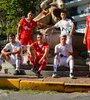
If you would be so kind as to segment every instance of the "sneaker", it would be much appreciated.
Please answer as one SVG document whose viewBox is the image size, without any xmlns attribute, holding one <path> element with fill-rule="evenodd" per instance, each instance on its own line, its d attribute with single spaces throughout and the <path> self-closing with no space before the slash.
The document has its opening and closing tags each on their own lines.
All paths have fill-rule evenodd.
<svg viewBox="0 0 90 100">
<path fill-rule="evenodd" d="M 20 75 L 19 70 L 15 70 L 14 75 Z"/>
<path fill-rule="evenodd" d="M 57 76 L 57 73 L 55 71 L 52 76 L 54 78 L 58 77 Z"/>
<path fill-rule="evenodd" d="M 41 75 L 40 71 L 37 71 L 36 76 L 38 76 L 38 78 L 42 77 L 42 73 Z"/>
<path fill-rule="evenodd" d="M 72 80 L 74 77 L 73 73 L 70 73 L 69 76 Z"/>
<path fill-rule="evenodd" d="M 0 72 L 2 70 L 2 66 L 0 64 Z"/>
<path fill-rule="evenodd" d="M 19 75 L 26 75 L 26 74 L 24 70 L 19 70 Z"/>
<path fill-rule="evenodd" d="M 90 73 L 87 74 L 89 75 L 85 75 L 88 77 L 90 77 Z"/>
<path fill-rule="evenodd" d="M 35 66 L 32 68 L 32 73 L 33 71 L 36 75 L 37 71 L 37 70 Z"/>
<path fill-rule="evenodd" d="M 89 64 L 90 60 L 90 58 L 86 58 L 86 64 Z"/>
</svg>

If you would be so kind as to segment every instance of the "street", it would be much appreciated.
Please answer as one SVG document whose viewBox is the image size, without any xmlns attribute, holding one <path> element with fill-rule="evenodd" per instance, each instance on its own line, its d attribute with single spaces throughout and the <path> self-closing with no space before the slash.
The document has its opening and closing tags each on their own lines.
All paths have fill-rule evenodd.
<svg viewBox="0 0 90 100">
<path fill-rule="evenodd" d="M 86 93 L 82 92 L 78 93 L 80 92 L 68 93 L 61 93 L 53 91 L 38 91 L 34 90 L 36 91 L 32 90 L 22 90 L 18 91 L 8 90 L 0 90 L 0 100 L 90 100 L 90 93 Z"/>
</svg>

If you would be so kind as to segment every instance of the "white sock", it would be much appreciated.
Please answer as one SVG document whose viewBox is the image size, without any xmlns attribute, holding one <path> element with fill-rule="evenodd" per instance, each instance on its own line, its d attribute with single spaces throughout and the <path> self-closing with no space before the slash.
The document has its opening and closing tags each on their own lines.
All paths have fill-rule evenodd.
<svg viewBox="0 0 90 100">
<path fill-rule="evenodd" d="M 70 69 L 70 73 L 73 73 L 74 64 L 74 60 L 72 58 L 69 62 Z"/>
<path fill-rule="evenodd" d="M 53 66 L 54 72 L 57 72 L 58 60 L 54 58 L 54 65 Z"/>
<path fill-rule="evenodd" d="M 0 58 L 0 65 L 2 65 L 3 61 L 1 57 Z"/>
<path fill-rule="evenodd" d="M 20 60 L 18 59 L 16 59 L 16 70 L 19 70 L 20 64 Z"/>
</svg>

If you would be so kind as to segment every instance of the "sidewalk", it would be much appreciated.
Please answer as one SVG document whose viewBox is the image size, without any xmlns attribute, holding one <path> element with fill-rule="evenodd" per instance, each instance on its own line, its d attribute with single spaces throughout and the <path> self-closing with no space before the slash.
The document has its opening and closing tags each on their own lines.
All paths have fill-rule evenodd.
<svg viewBox="0 0 90 100">
<path fill-rule="evenodd" d="M 51 76 L 42 78 L 38 78 L 34 75 L 30 76 L 31 75 L 18 75 L 16 76 L 12 74 L 0 74 L 0 88 L 4 88 L 17 89 L 28 89 L 43 90 L 50 90 L 54 91 L 67 92 L 81 92 L 86 91 L 86 92 L 90 90 L 90 78 L 84 77 L 77 77 L 74 79 L 70 79 L 69 77 L 65 77 L 53 78 Z"/>
<path fill-rule="evenodd" d="M 4 63 L 3 66 L 3 68 L 1 72 L 0 73 L 0 88 L 2 88 L 7 89 L 5 88 L 14 89 L 26 89 L 43 90 L 57 91 L 64 92 L 81 92 L 86 91 L 86 92 L 90 90 L 90 78 L 87 77 L 88 70 L 88 66 L 84 66 L 76 65 L 75 68 L 75 77 L 76 77 L 75 79 L 71 79 L 68 77 L 69 71 L 68 69 L 64 69 L 64 72 L 62 68 L 59 69 L 59 76 L 61 76 L 57 78 L 53 78 L 51 77 L 53 72 L 52 67 L 53 66 L 50 66 L 46 68 L 42 71 L 42 73 L 44 77 L 42 78 L 37 78 L 33 72 L 29 69 L 30 70 L 25 70 L 29 67 L 28 66 L 24 66 L 26 75 L 13 75 L 13 73 L 15 69 L 8 63 Z M 8 69 L 8 74 L 6 74 L 4 73 L 5 69 Z"/>
</svg>

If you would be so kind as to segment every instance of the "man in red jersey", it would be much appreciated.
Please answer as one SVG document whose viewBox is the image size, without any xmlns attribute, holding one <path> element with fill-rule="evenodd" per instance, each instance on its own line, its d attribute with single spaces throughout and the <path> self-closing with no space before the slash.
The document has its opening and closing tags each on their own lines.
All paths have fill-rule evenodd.
<svg viewBox="0 0 90 100">
<path fill-rule="evenodd" d="M 49 51 L 49 47 L 47 43 L 45 42 L 43 42 L 43 35 L 40 33 L 38 33 L 37 36 L 37 41 L 33 42 L 28 49 L 28 50 L 30 57 L 30 61 L 32 62 L 33 66 L 34 66 L 32 71 L 39 77 L 42 75 L 40 73 L 46 65 L 47 61 L 47 56 Z M 39 65 L 39 67 L 37 70 L 37 65 Z"/>
<path fill-rule="evenodd" d="M 32 18 L 32 11 L 31 11 L 27 14 L 27 18 L 22 18 L 19 23 L 18 25 L 17 32 L 17 37 L 21 44 L 23 48 L 23 53 L 27 50 L 27 46 L 31 44 L 32 42 L 32 37 L 33 29 L 38 26 L 42 26 L 46 24 L 44 24 L 39 22 L 34 21 Z M 27 63 L 29 64 L 28 57 L 27 59 Z"/>
<path fill-rule="evenodd" d="M 88 55 L 89 53 L 89 59 L 90 57 L 90 15 L 88 15 L 86 19 L 86 28 L 84 37 L 83 42 L 83 43 L 87 45 Z"/>
<path fill-rule="evenodd" d="M 32 19 L 32 11 L 31 11 L 27 14 L 27 18 L 22 18 L 19 23 L 18 25 L 17 32 L 17 36 L 19 39 L 22 45 L 25 46 L 29 44 L 31 44 L 32 40 L 32 33 L 33 29 L 39 25 L 44 25 L 41 23 L 37 22 Z"/>
<path fill-rule="evenodd" d="M 87 48 L 89 59 L 88 63 L 90 67 L 90 15 L 88 15 L 86 19 L 86 28 L 84 37 L 83 42 L 83 43 L 87 45 Z M 90 72 L 89 75 L 90 77 Z"/>
</svg>

